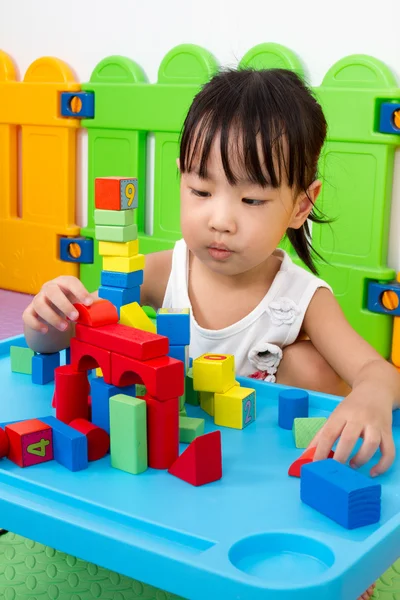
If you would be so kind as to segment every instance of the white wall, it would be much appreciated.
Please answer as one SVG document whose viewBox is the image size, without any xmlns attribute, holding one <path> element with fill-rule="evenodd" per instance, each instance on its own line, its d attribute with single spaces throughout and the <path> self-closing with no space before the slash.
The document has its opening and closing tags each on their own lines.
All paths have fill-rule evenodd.
<svg viewBox="0 0 400 600">
<path fill-rule="evenodd" d="M 294 50 L 305 64 L 311 84 L 317 85 L 334 62 L 347 55 L 355 53 L 369 54 L 385 62 L 397 76 L 400 85 L 400 5 L 398 0 L 385 0 L 381 3 L 355 0 L 229 0 L 0 0 L 0 47 L 13 57 L 22 75 L 33 60 L 44 55 L 51 55 L 63 59 L 73 68 L 80 82 L 87 81 L 95 65 L 107 55 L 116 54 L 126 55 L 142 66 L 151 81 L 156 81 L 159 62 L 172 47 L 181 43 L 197 43 L 213 53 L 221 64 L 235 65 L 247 50 L 256 44 L 267 41 L 280 43 Z M 400 271 L 400 155 L 398 152 L 393 196 L 392 223 L 390 242 L 389 266 Z M 86 187 L 83 183 L 80 195 L 85 194 Z M 83 141 L 82 152 L 86 149 Z"/>
</svg>

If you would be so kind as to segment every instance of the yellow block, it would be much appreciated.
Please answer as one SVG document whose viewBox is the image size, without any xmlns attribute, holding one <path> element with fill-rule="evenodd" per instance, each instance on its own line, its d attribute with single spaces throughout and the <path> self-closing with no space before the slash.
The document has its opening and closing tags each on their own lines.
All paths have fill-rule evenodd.
<svg viewBox="0 0 400 600">
<path fill-rule="evenodd" d="M 214 416 L 214 397 L 216 395 L 212 392 L 201 391 L 199 394 L 200 400 L 200 407 L 207 413 L 211 416 Z"/>
<path fill-rule="evenodd" d="M 221 393 L 225 393 L 235 385 L 235 368 L 233 355 L 215 354 L 206 353 L 200 356 L 193 361 L 193 387 L 195 391 L 205 391 Z"/>
<path fill-rule="evenodd" d="M 96 376 L 99 377 L 103 377 L 102 369 L 99 367 L 97 368 L 96 369 Z"/>
<path fill-rule="evenodd" d="M 99 241 L 99 254 L 102 256 L 130 257 L 138 255 L 139 250 L 139 239 L 128 241 L 124 243 L 117 242 Z"/>
<path fill-rule="evenodd" d="M 255 389 L 235 386 L 223 394 L 216 393 L 214 399 L 214 421 L 216 425 L 240 429 L 242 429 L 251 423 L 256 420 L 256 396 Z"/>
<path fill-rule="evenodd" d="M 120 310 L 120 318 L 119 323 L 132 327 L 146 331 L 152 333 L 156 333 L 156 326 L 146 314 L 141 307 L 137 302 L 134 302 L 129 304 L 122 306 Z"/>
<path fill-rule="evenodd" d="M 131 257 L 108 257 L 110 256 L 103 257 L 103 270 L 118 272 L 122 272 L 127 273 L 144 269 L 145 261 L 145 257 L 143 254 L 139 254 Z"/>
</svg>

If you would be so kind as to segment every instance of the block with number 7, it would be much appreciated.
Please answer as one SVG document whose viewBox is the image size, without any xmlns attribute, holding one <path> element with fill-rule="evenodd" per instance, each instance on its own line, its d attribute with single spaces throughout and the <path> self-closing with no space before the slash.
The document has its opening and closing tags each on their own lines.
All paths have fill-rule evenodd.
<svg viewBox="0 0 400 600">
<path fill-rule="evenodd" d="M 216 425 L 240 429 L 244 428 L 256 419 L 256 397 L 254 389 L 239 386 L 235 386 L 223 394 L 219 393 L 215 393 L 214 398 L 214 421 Z"/>
<path fill-rule="evenodd" d="M 49 461 L 53 459 L 53 450 L 52 427 L 37 419 L 31 419 L 22 422 L 14 423 L 5 427 L 5 430 L 9 440 L 9 445 L 8 458 L 19 466 L 24 467 Z"/>
</svg>

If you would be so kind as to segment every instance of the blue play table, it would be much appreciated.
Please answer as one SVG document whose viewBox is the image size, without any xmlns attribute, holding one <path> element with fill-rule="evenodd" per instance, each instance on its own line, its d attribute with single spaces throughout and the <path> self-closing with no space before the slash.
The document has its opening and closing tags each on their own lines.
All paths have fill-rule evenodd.
<svg viewBox="0 0 400 600">
<path fill-rule="evenodd" d="M 110 456 L 89 465 L 87 470 L 73 474 L 54 461 L 22 470 L 7 459 L 0 460 L 0 503 L 1 527 L 126 575 L 192 600 L 262 600 L 354 600 L 400 556 L 400 472 L 397 464 L 380 479 L 382 486 L 382 517 L 379 524 L 351 531 L 344 529 L 299 501 L 299 479 L 287 477 L 288 466 L 303 452 L 295 448 L 291 432 L 277 426 L 277 396 L 282 386 L 240 378 L 240 384 L 257 388 L 257 421 L 242 431 L 222 428 L 223 479 L 198 489 L 162 471 L 148 470 L 141 475 L 135 476 L 110 468 Z M 23 336 L 0 342 L 1 422 L 45 416 L 53 413 L 51 405 L 54 384 L 32 385 L 30 376 L 10 373 L 9 345 L 23 344 Z M 312 393 L 310 416 L 327 416 L 341 400 L 337 397 Z M 206 432 L 216 428 L 210 418 L 198 408 L 188 406 L 188 415 L 206 418 Z M 394 427 L 396 446 L 400 443 L 400 428 Z"/>
</svg>

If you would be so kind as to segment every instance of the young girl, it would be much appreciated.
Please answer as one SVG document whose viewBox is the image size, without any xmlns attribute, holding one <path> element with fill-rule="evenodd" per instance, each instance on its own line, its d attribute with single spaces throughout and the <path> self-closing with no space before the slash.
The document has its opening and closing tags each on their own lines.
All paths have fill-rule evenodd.
<svg viewBox="0 0 400 600">
<path fill-rule="evenodd" d="M 400 404 L 400 374 L 357 334 L 347 322 L 328 284 L 316 277 L 307 220 L 324 222 L 315 215 L 314 205 L 322 186 L 317 176 L 317 164 L 326 134 L 326 123 L 321 108 L 300 79 L 290 71 L 275 69 L 260 71 L 244 70 L 219 72 L 196 96 L 185 120 L 178 163 L 181 176 L 181 226 L 183 239 L 177 242 L 173 250 L 147 255 L 140 303 L 156 307 L 191 307 L 191 333 L 190 356 L 195 357 L 206 352 L 234 354 L 238 374 L 346 396 L 313 442 L 317 447 L 315 459 L 324 459 L 339 437 L 335 458 L 343 462 L 348 459 L 358 439 L 363 438 L 362 446 L 351 460 L 351 465 L 357 467 L 369 461 L 380 447 L 381 456 L 370 472 L 374 476 L 387 470 L 393 462 L 392 410 Z M 93 298 L 76 278 L 59 277 L 45 284 L 23 315 L 27 341 L 35 351 L 50 352 L 67 347 L 73 328 L 65 318 L 73 320 L 78 316 L 72 305 L 76 302 L 92 303 Z M 277 248 L 285 233 L 312 274 L 295 265 L 286 252 Z"/>
</svg>

